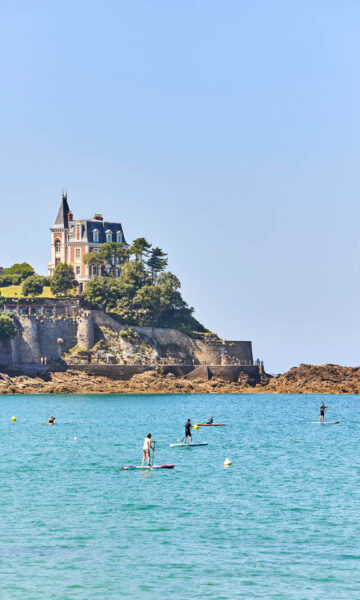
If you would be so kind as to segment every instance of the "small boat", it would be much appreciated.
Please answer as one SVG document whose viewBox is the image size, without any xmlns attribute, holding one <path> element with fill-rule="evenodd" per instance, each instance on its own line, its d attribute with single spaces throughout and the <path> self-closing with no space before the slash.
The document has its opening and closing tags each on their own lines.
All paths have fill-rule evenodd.
<svg viewBox="0 0 360 600">
<path fill-rule="evenodd" d="M 192 447 L 203 446 L 207 446 L 208 444 L 207 442 L 191 443 L 187 443 L 181 442 L 183 443 L 178 443 L 170 444 L 170 447 Z"/>
<path fill-rule="evenodd" d="M 164 464 L 166 465 L 162 465 L 142 466 L 124 466 L 123 465 L 122 470 L 143 470 L 162 469 L 173 469 L 175 465 L 173 464 Z"/>
<path fill-rule="evenodd" d="M 207 423 L 196 423 L 196 425 L 200 427 L 201 426 L 206 426 L 211 427 L 209 426 L 213 427 L 213 426 L 217 427 L 222 426 L 220 427 L 225 426 L 227 425 L 225 424 L 219 424 L 211 423 L 213 424 Z"/>
</svg>

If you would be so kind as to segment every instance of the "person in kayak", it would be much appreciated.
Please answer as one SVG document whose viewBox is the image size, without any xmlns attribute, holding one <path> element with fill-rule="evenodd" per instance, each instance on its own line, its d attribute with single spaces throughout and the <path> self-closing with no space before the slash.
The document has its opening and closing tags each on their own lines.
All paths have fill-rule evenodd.
<svg viewBox="0 0 360 600">
<path fill-rule="evenodd" d="M 150 466 L 150 449 L 154 449 L 152 444 L 151 441 L 151 434 L 150 432 L 144 440 L 143 449 L 143 455 L 142 466 L 144 466 L 146 458 L 147 456 L 148 460 L 148 466 Z"/>
<path fill-rule="evenodd" d="M 320 422 L 324 422 L 325 414 L 325 412 L 328 407 L 327 405 L 326 407 L 323 401 L 320 407 Z"/>
<path fill-rule="evenodd" d="M 51 415 L 48 420 L 47 424 L 52 425 L 56 424 L 55 423 L 55 417 Z"/>
<path fill-rule="evenodd" d="M 185 426 L 185 436 L 184 441 L 185 445 L 187 442 L 187 438 L 189 438 L 190 442 L 191 445 L 192 441 L 191 430 L 192 427 L 190 418 L 188 418 L 186 423 Z"/>
<path fill-rule="evenodd" d="M 208 426 L 209 425 L 213 424 L 214 419 L 212 415 L 209 420 L 207 422 Z"/>
</svg>

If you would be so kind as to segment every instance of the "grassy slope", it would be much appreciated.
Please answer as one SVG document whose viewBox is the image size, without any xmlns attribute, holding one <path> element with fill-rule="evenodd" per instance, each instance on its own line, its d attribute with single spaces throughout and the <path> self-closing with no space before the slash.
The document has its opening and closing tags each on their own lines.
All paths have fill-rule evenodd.
<svg viewBox="0 0 360 600">
<path fill-rule="evenodd" d="M 11 285 L 13 286 L 1 287 L 0 290 L 0 295 L 3 297 L 9 298 L 13 298 L 22 297 L 21 289 L 21 285 Z M 42 293 L 39 297 L 53 298 L 54 297 L 51 291 L 49 286 L 45 286 Z"/>
</svg>

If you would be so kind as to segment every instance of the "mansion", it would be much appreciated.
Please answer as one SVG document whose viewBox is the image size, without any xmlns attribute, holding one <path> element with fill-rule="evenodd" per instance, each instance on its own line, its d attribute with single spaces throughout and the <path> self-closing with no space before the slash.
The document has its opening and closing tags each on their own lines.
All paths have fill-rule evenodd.
<svg viewBox="0 0 360 600">
<path fill-rule="evenodd" d="M 126 243 L 123 232 L 121 223 L 117 223 L 105 221 L 101 214 L 95 214 L 93 219 L 77 219 L 75 220 L 67 202 L 67 195 L 63 193 L 61 203 L 55 223 L 51 229 L 51 260 L 48 265 L 49 275 L 53 275 L 57 264 L 60 262 L 70 264 L 74 271 L 75 276 L 81 291 L 87 281 L 88 282 L 94 275 L 101 275 L 99 268 L 86 265 L 83 262 L 84 255 L 92 251 L 99 251 L 103 243 L 108 242 L 115 242 Z M 120 269 L 115 271 L 117 277 L 120 273 Z"/>
</svg>

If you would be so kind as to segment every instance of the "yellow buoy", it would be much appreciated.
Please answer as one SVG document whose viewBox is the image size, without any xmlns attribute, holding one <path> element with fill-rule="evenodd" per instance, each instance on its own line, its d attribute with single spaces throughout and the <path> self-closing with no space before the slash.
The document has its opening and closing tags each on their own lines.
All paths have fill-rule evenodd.
<svg viewBox="0 0 360 600">
<path fill-rule="evenodd" d="M 193 427 L 194 430 L 198 430 L 199 428 L 199 427 L 196 423 Z"/>
<path fill-rule="evenodd" d="M 12 416 L 12 421 L 15 422 L 17 420 L 15 416 Z"/>
<path fill-rule="evenodd" d="M 232 465 L 232 463 L 227 457 L 224 462 L 224 466 L 226 467 Z"/>
</svg>

